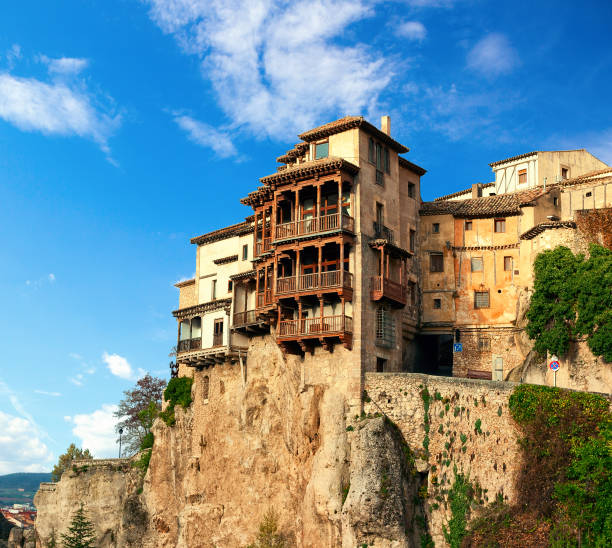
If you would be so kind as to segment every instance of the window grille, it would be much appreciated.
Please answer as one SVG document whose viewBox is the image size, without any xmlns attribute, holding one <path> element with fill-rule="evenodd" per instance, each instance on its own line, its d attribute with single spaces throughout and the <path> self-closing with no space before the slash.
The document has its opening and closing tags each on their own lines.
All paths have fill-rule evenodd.
<svg viewBox="0 0 612 548">
<path fill-rule="evenodd" d="M 474 296 L 474 308 L 478 309 L 485 308 L 489 308 L 489 290 L 485 291 L 475 291 Z"/>
<path fill-rule="evenodd" d="M 395 342 L 395 320 L 387 309 L 381 307 L 377 309 L 376 316 L 376 345 L 384 347 L 392 347 Z"/>
<path fill-rule="evenodd" d="M 479 337 L 478 340 L 478 350 L 481 352 L 485 352 L 490 351 L 490 338 L 486 337 Z"/>
</svg>

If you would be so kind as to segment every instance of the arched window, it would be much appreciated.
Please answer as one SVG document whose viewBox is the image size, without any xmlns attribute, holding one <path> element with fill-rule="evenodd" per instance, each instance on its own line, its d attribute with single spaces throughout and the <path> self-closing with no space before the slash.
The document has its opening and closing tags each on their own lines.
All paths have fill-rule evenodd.
<svg viewBox="0 0 612 548">
<path fill-rule="evenodd" d="M 202 385 L 203 397 L 204 401 L 207 402 L 209 397 L 209 387 L 210 383 L 209 376 L 207 375 L 203 377 Z"/>
</svg>

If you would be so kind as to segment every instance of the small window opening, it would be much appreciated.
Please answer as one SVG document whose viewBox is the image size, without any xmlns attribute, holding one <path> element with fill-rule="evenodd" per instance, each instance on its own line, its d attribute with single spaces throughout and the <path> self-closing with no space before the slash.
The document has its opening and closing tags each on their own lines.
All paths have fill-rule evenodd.
<svg viewBox="0 0 612 548">
<path fill-rule="evenodd" d="M 495 219 L 494 224 L 494 231 L 497 233 L 504 233 L 506 230 L 506 219 Z"/>
<path fill-rule="evenodd" d="M 587 197 L 591 197 L 592 196 L 592 192 L 587 192 L 585 196 Z"/>
<path fill-rule="evenodd" d="M 415 198 L 416 194 L 416 185 L 413 183 L 408 183 L 408 196 L 411 198 Z"/>
<path fill-rule="evenodd" d="M 568 178 L 569 173 L 569 169 L 567 168 L 562 168 L 561 171 L 561 178 L 564 180 Z"/>
<path fill-rule="evenodd" d="M 489 290 L 485 291 L 475 291 L 474 296 L 474 308 L 477 309 L 489 308 Z"/>
<path fill-rule="evenodd" d="M 523 184 L 527 182 L 527 170 L 525 169 L 518 171 L 518 182 L 519 184 Z"/>
<path fill-rule="evenodd" d="M 440 224 L 438 223 L 433 223 L 432 226 L 432 232 L 435 233 L 439 233 L 440 229 Z"/>
<path fill-rule="evenodd" d="M 490 338 L 486 337 L 479 337 L 478 340 L 478 349 L 481 353 L 482 352 L 490 351 Z"/>
<path fill-rule="evenodd" d="M 209 392 L 210 380 L 208 375 L 203 376 L 202 385 L 203 398 L 205 402 L 207 402 L 209 397 Z"/>
<path fill-rule="evenodd" d="M 228 283 L 228 292 L 231 292 L 233 289 L 233 284 L 232 280 L 229 280 Z"/>
<path fill-rule="evenodd" d="M 553 204 L 554 206 L 558 206 L 558 197 L 553 197 Z"/>
<path fill-rule="evenodd" d="M 430 272 L 443 272 L 443 253 L 430 253 Z"/>
<path fill-rule="evenodd" d="M 216 298 L 216 292 L 217 284 L 217 280 L 212 280 L 211 283 L 211 300 L 215 300 Z"/>
<path fill-rule="evenodd" d="M 319 143 L 315 145 L 315 159 L 318 159 L 327 158 L 329 154 L 329 142 L 325 142 L 323 143 Z"/>
<path fill-rule="evenodd" d="M 244 244 L 242 250 L 242 258 L 243 260 L 247 260 L 248 258 L 248 244 Z"/>
<path fill-rule="evenodd" d="M 473 222 L 471 221 L 465 221 L 465 229 L 466 231 L 470 231 L 472 230 Z"/>
<path fill-rule="evenodd" d="M 441 309 L 441 299 L 439 298 L 434 298 L 433 301 L 433 308 L 436 309 Z"/>
<path fill-rule="evenodd" d="M 387 360 L 383 358 L 377 356 L 376 361 L 376 372 L 384 372 L 386 368 Z"/>
<path fill-rule="evenodd" d="M 413 252 L 415 251 L 416 243 L 416 231 L 414 230 L 410 230 L 409 243 L 409 249 L 412 253 Z"/>
<path fill-rule="evenodd" d="M 513 257 L 509 256 L 505 256 L 504 259 L 504 271 L 512 271 L 513 269 Z"/>
</svg>

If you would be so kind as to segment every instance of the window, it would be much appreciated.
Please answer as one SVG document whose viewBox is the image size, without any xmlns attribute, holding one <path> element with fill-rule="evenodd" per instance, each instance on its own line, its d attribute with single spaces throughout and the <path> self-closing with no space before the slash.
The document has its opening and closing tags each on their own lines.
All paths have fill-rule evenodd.
<svg viewBox="0 0 612 548">
<path fill-rule="evenodd" d="M 553 204 L 554 206 L 558 206 L 558 197 L 553 197 Z"/>
<path fill-rule="evenodd" d="M 384 148 L 384 165 L 385 171 L 386 173 L 390 173 L 390 156 L 388 148 Z"/>
<path fill-rule="evenodd" d="M 248 258 L 248 244 L 244 244 L 242 250 L 242 260 L 247 260 Z"/>
<path fill-rule="evenodd" d="M 408 283 L 408 290 L 409 304 L 414 305 L 418 304 L 417 303 L 416 296 L 416 285 L 414 282 L 410 281 Z"/>
<path fill-rule="evenodd" d="M 379 307 L 376 312 L 376 345 L 389 348 L 393 346 L 395 342 L 395 322 L 390 312 L 384 307 Z"/>
<path fill-rule="evenodd" d="M 416 231 L 414 230 L 410 230 L 409 243 L 409 249 L 412 253 L 413 252 L 415 251 L 416 241 Z"/>
<path fill-rule="evenodd" d="M 443 272 L 443 253 L 430 253 L 430 272 Z"/>
<path fill-rule="evenodd" d="M 585 197 L 590 197 L 592 196 L 592 192 L 587 192 L 585 195 Z"/>
<path fill-rule="evenodd" d="M 376 175 L 376 183 L 382 186 L 384 185 L 384 175 L 383 173 L 386 169 L 386 165 L 388 161 L 388 153 L 387 149 L 383 148 L 379 143 L 375 143 L 375 153 Z"/>
<path fill-rule="evenodd" d="M 209 377 L 210 376 L 206 375 L 203 377 L 202 384 L 202 388 L 203 398 L 205 402 L 208 402 L 209 394 L 209 388 L 210 382 Z"/>
<path fill-rule="evenodd" d="M 568 178 L 569 174 L 569 169 L 567 168 L 561 168 L 561 176 L 562 180 L 564 180 Z"/>
<path fill-rule="evenodd" d="M 481 352 L 485 352 L 490 351 L 490 338 L 486 337 L 479 337 L 478 340 L 478 350 Z"/>
<path fill-rule="evenodd" d="M 223 325 L 224 319 L 215 319 L 214 321 L 213 342 L 213 346 L 223 346 Z"/>
<path fill-rule="evenodd" d="M 472 257 L 471 260 L 471 271 L 474 272 L 482 272 L 483 270 L 483 258 L 481 257 Z"/>
<path fill-rule="evenodd" d="M 217 280 L 212 280 L 211 283 L 211 300 L 215 300 L 216 298 L 216 294 Z"/>
<path fill-rule="evenodd" d="M 369 138 L 368 157 L 368 159 L 370 163 L 375 164 L 375 149 L 374 140 L 371 138 Z"/>
<path fill-rule="evenodd" d="M 377 202 L 376 205 L 376 222 L 380 228 L 381 231 L 383 224 L 384 226 L 384 208 L 383 204 Z"/>
<path fill-rule="evenodd" d="M 440 227 L 439 223 L 433 223 L 432 226 L 432 232 L 435 233 L 439 233 L 440 231 Z"/>
<path fill-rule="evenodd" d="M 518 171 L 518 184 L 523 184 L 527 183 L 527 170 L 525 169 Z"/>
<path fill-rule="evenodd" d="M 228 292 L 232 292 L 233 287 L 233 283 L 232 280 L 229 280 L 228 283 Z"/>
<path fill-rule="evenodd" d="M 387 360 L 383 358 L 377 357 L 376 360 L 376 372 L 384 372 L 386 368 L 386 366 Z"/>
<path fill-rule="evenodd" d="M 441 309 L 441 299 L 439 298 L 434 298 L 433 301 L 433 308 L 436 309 Z"/>
<path fill-rule="evenodd" d="M 384 176 L 382 171 L 378 170 L 376 170 L 376 184 L 381 185 L 379 186 L 384 186 Z"/>
<path fill-rule="evenodd" d="M 506 220 L 504 219 L 495 219 L 494 222 L 494 232 L 499 233 L 504 233 L 506 230 Z"/>
<path fill-rule="evenodd" d="M 408 183 L 408 196 L 411 198 L 415 198 L 416 194 L 416 185 L 413 183 Z"/>
<path fill-rule="evenodd" d="M 472 230 L 473 222 L 471 221 L 465 221 L 465 231 L 470 231 Z"/>
<path fill-rule="evenodd" d="M 475 291 L 474 296 L 474 308 L 476 309 L 489 308 L 489 290 L 485 291 Z"/>
<path fill-rule="evenodd" d="M 512 271 L 513 269 L 513 257 L 509 256 L 504 256 L 504 271 Z"/>
<path fill-rule="evenodd" d="M 315 145 L 315 159 L 318 159 L 327 158 L 329 154 L 329 142 L 325 142 L 323 143 L 319 143 Z"/>
</svg>

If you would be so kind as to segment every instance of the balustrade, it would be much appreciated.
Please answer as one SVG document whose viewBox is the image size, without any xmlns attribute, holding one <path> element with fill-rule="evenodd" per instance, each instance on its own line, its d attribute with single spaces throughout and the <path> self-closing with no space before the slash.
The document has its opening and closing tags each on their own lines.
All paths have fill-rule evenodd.
<svg viewBox="0 0 612 548">
<path fill-rule="evenodd" d="M 306 219 L 280 224 L 276 226 L 276 240 L 286 239 L 291 237 L 318 233 L 341 229 L 345 229 L 350 231 L 354 231 L 354 219 L 346 214 L 334 214 Z"/>
<path fill-rule="evenodd" d="M 383 276 L 377 276 L 372 278 L 372 297 L 374 300 L 378 300 L 383 297 L 386 297 L 404 305 L 406 304 L 406 286 Z"/>
<path fill-rule="evenodd" d="M 255 310 L 247 310 L 249 311 L 235 312 L 233 318 L 233 327 L 239 327 L 247 325 L 251 325 L 257 323 L 256 314 Z"/>
<path fill-rule="evenodd" d="M 279 278 L 277 280 L 277 288 L 276 293 L 279 295 L 283 294 L 304 292 L 321 289 L 346 288 L 352 288 L 352 273 L 346 271 L 336 270 L 334 271 L 327 271 L 319 273 L 314 273 L 304 274 L 298 277 L 294 276 Z"/>
<path fill-rule="evenodd" d="M 352 318 L 348 316 L 338 315 L 328 316 L 288 320 L 281 321 L 279 325 L 278 332 L 278 337 L 293 337 L 322 334 L 337 334 L 352 333 Z"/>
</svg>

